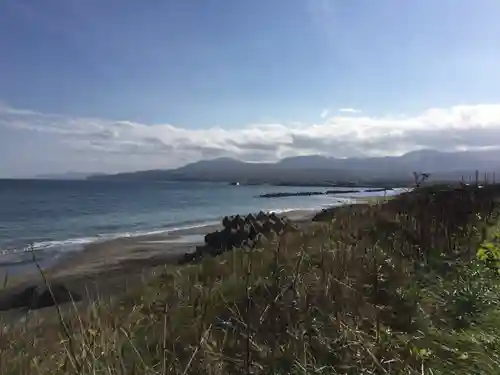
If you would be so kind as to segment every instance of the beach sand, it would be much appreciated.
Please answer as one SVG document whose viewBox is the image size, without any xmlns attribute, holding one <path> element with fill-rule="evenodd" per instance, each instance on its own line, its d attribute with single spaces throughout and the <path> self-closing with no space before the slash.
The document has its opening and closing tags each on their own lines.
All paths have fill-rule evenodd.
<svg viewBox="0 0 500 375">
<path fill-rule="evenodd" d="M 182 255 L 195 250 L 196 246 L 204 244 L 204 236 L 208 233 L 223 229 L 221 224 L 215 224 L 157 234 L 122 238 L 102 242 L 98 242 L 85 246 L 84 250 L 75 254 L 71 254 L 56 265 L 47 270 L 47 275 L 52 278 L 64 277 L 85 274 L 94 274 L 123 268 L 147 266 L 169 263 L 177 263 Z M 285 216 L 295 223 L 304 223 L 310 220 L 314 214 L 314 211 L 291 211 L 277 216 Z"/>
<path fill-rule="evenodd" d="M 123 293 L 135 286 L 144 284 L 152 276 L 162 271 L 165 265 L 177 264 L 184 254 L 194 251 L 198 245 L 203 245 L 205 234 L 221 229 L 222 225 L 218 224 L 186 229 L 165 233 L 115 239 L 107 241 L 93 243 L 85 246 L 82 251 L 72 252 L 65 255 L 55 264 L 44 270 L 44 276 L 51 283 L 65 284 L 70 290 L 82 295 L 84 301 Z M 5 288 L 0 291 L 0 300 L 6 296 L 21 291 L 30 285 L 45 283 L 42 276 L 34 266 L 33 270 L 13 279 L 9 280 Z M 299 226 L 308 225 L 316 211 L 291 211 L 278 215 L 287 217 Z"/>
</svg>

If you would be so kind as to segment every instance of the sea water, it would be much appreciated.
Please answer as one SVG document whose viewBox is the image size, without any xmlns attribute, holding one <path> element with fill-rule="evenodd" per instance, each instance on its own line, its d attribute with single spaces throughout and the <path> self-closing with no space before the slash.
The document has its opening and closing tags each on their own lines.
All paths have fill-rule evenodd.
<svg viewBox="0 0 500 375">
<path fill-rule="evenodd" d="M 240 214 L 263 211 L 285 212 L 291 210 L 314 210 L 344 203 L 354 196 L 377 195 L 362 192 L 346 195 L 326 195 L 299 197 L 269 198 L 259 198 L 258 195 L 277 192 L 324 191 L 332 188 L 313 187 L 235 186 L 220 183 L 91 181 L 21 180 L 0 180 L 0 267 L 14 267 L 31 261 L 31 249 L 35 251 L 39 259 L 54 258 L 61 254 L 82 249 L 86 244 L 115 238 L 167 232 L 217 223 L 223 215 Z"/>
</svg>

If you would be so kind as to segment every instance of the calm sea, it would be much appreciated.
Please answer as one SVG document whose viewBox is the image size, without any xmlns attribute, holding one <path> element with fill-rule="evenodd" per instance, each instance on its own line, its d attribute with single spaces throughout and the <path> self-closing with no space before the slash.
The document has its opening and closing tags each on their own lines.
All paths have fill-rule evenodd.
<svg viewBox="0 0 500 375">
<path fill-rule="evenodd" d="M 306 209 L 315 209 L 338 204 L 342 201 L 342 196 L 321 196 L 262 199 L 255 196 L 271 192 L 324 191 L 326 188 L 255 186 L 231 186 L 226 184 L 206 183 L 155 182 L 52 181 L 44 180 L 0 180 L 0 267 L 19 265 L 29 261 L 25 250 L 32 247 L 42 258 L 55 257 L 61 253 L 80 250 L 87 243 L 119 237 L 163 232 L 215 223 L 224 215 L 257 212 L 261 210 L 282 212 L 287 210 Z"/>
</svg>

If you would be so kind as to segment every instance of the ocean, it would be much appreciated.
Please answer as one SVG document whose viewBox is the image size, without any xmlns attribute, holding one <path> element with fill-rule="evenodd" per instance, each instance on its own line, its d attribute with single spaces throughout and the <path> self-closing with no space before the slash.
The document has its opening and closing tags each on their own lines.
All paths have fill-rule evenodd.
<svg viewBox="0 0 500 375">
<path fill-rule="evenodd" d="M 324 191 L 328 188 L 261 186 L 234 186 L 218 183 L 81 181 L 31 180 L 0 180 L 0 268 L 7 267 L 11 270 L 24 265 L 32 260 L 31 248 L 35 251 L 39 260 L 56 259 L 59 255 L 82 249 L 85 244 L 114 238 L 166 232 L 216 223 L 225 215 L 265 211 L 283 212 L 293 210 L 313 210 L 344 203 L 349 198 L 338 195 L 274 198 L 257 198 L 261 194 L 279 192 Z M 361 192 L 355 195 L 368 195 Z M 369 192 L 370 196 L 378 194 Z"/>
</svg>

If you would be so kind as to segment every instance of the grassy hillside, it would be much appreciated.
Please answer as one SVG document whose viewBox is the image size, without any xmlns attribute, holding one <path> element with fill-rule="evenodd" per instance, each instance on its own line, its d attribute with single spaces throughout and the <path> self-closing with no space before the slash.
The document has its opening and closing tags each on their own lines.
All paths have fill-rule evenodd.
<svg viewBox="0 0 500 375">
<path fill-rule="evenodd" d="M 500 186 L 489 186 L 482 189 L 437 187 L 416 190 L 382 204 L 341 207 L 324 214 L 305 231 L 291 233 L 252 250 L 236 250 L 188 266 L 167 267 L 161 276 L 114 301 L 99 301 L 88 307 L 76 306 L 69 312 L 55 313 L 4 329 L 0 337 L 0 374 L 309 374 L 497 374 L 500 367 L 500 246 L 500 233 L 498 223 L 498 201 Z"/>
</svg>

